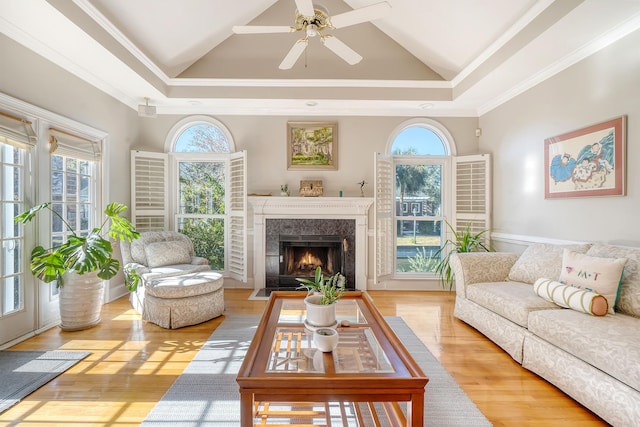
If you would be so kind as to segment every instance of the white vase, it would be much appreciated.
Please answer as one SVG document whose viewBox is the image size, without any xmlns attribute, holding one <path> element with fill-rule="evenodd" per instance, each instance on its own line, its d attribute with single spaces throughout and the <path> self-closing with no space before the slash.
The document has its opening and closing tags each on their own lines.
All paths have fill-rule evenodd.
<svg viewBox="0 0 640 427">
<path fill-rule="evenodd" d="M 320 303 L 322 296 L 320 295 L 310 295 L 305 298 L 306 312 L 307 310 L 306 321 L 310 327 L 325 327 L 334 326 L 336 323 L 336 314 L 335 303 L 331 304 L 322 304 Z"/>
<path fill-rule="evenodd" d="M 97 272 L 86 273 L 82 275 L 72 272 L 66 272 L 63 276 L 63 285 L 60 289 L 59 296 L 59 302 L 61 321 L 60 328 L 66 331 L 76 331 L 90 328 L 98 324 L 101 320 L 101 313 L 104 297 L 104 282 L 97 276 Z"/>
</svg>

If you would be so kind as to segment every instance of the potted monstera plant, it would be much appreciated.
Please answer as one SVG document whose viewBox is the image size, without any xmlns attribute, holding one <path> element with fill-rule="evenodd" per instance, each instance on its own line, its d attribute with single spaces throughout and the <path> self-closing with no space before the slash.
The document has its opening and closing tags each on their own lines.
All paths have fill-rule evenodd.
<svg viewBox="0 0 640 427">
<path fill-rule="evenodd" d="M 313 327 L 328 327 L 336 324 L 336 316 L 335 303 L 345 294 L 346 279 L 340 272 L 330 277 L 324 277 L 321 267 L 317 267 L 315 271 L 314 279 L 299 278 L 295 279 L 302 284 L 298 288 L 307 290 L 308 294 L 305 300 L 307 315 L 306 321 L 308 326 Z"/>
<path fill-rule="evenodd" d="M 30 260 L 30 270 L 38 278 L 47 284 L 55 280 L 60 291 L 59 296 L 61 325 L 62 330 L 80 330 L 89 328 L 99 323 L 101 310 L 103 304 L 104 286 L 103 280 L 109 280 L 117 274 L 120 268 L 120 262 L 113 257 L 113 247 L 109 238 L 126 241 L 132 241 L 140 236 L 128 219 L 119 215 L 128 207 L 119 203 L 109 203 L 104 212 L 104 217 L 100 226 L 93 229 L 86 235 L 77 235 L 69 224 L 53 207 L 51 201 L 34 207 L 16 216 L 15 221 L 24 224 L 28 223 L 43 211 L 48 211 L 57 216 L 71 233 L 61 245 L 46 249 L 39 244 L 32 250 Z"/>
</svg>

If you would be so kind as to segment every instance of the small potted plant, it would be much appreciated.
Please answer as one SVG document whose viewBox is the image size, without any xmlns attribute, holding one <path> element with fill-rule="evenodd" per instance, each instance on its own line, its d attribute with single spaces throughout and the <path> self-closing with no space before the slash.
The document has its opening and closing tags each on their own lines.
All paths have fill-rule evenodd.
<svg viewBox="0 0 640 427">
<path fill-rule="evenodd" d="M 299 289 L 305 289 L 308 293 L 305 302 L 307 309 L 307 322 L 310 326 L 317 327 L 324 327 L 336 325 L 335 308 L 335 303 L 345 294 L 346 278 L 340 273 L 324 278 L 321 267 L 316 267 L 314 279 L 299 278 L 295 279 L 301 283 Z"/>
<path fill-rule="evenodd" d="M 103 280 L 109 280 L 117 274 L 120 268 L 120 262 L 113 257 L 113 247 L 108 238 L 129 241 L 139 238 L 139 234 L 129 220 L 119 215 L 128 208 L 120 203 L 110 203 L 104 211 L 105 217 L 100 226 L 92 230 L 85 236 L 76 234 L 66 220 L 51 207 L 52 203 L 48 202 L 34 207 L 16 216 L 15 221 L 24 224 L 29 223 L 40 211 L 47 210 L 57 216 L 71 233 L 65 242 L 58 246 L 47 249 L 38 244 L 32 251 L 30 269 L 33 274 L 45 283 L 55 282 L 60 291 L 59 299 L 61 322 L 61 328 L 65 330 L 77 330 L 86 329 L 99 323 L 104 291 Z"/>
</svg>

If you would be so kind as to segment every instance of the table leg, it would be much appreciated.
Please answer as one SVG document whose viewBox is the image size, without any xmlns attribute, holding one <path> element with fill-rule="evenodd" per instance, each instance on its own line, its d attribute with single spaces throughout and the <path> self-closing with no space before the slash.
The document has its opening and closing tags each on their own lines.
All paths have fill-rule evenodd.
<svg viewBox="0 0 640 427">
<path fill-rule="evenodd" d="M 251 392 L 240 390 L 240 409 L 241 427 L 253 427 L 253 393 Z"/>
<path fill-rule="evenodd" d="M 422 393 L 418 393 L 412 394 L 412 398 L 407 404 L 407 427 L 423 427 L 424 417 L 424 392 Z"/>
</svg>

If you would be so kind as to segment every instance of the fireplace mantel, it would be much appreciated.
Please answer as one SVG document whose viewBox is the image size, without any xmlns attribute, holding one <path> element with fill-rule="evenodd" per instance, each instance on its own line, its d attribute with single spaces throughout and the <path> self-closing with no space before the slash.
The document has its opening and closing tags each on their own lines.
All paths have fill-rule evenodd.
<svg viewBox="0 0 640 427">
<path fill-rule="evenodd" d="M 254 242 L 254 288 L 260 289 L 265 287 L 265 259 L 266 237 L 265 220 L 269 218 L 314 219 L 355 219 L 356 261 L 355 265 L 356 277 L 356 289 L 365 290 L 367 282 L 368 219 L 369 209 L 373 202 L 373 198 L 355 197 L 289 197 L 249 196 L 248 201 L 253 210 Z"/>
<path fill-rule="evenodd" d="M 281 197 L 259 196 L 252 196 L 247 198 L 253 209 L 254 215 L 271 215 L 289 217 L 310 217 L 321 218 L 325 217 L 336 218 L 336 215 L 343 217 L 349 217 L 361 215 L 368 216 L 368 210 L 373 202 L 373 198 L 355 197 Z"/>
</svg>

